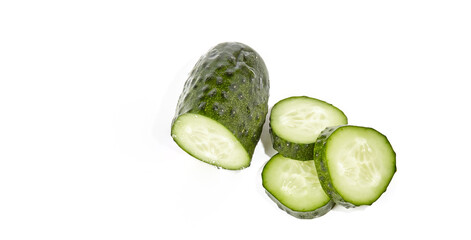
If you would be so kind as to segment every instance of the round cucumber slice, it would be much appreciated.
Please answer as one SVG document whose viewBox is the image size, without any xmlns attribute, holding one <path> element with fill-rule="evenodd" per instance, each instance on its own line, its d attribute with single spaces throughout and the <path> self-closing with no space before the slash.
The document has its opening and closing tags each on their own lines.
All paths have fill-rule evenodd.
<svg viewBox="0 0 471 240">
<path fill-rule="evenodd" d="M 327 213 L 335 204 L 330 200 L 329 196 L 325 193 L 320 184 L 315 167 L 314 161 L 302 161 L 291 159 L 284 157 L 279 153 L 270 159 L 264 167 L 262 173 L 262 182 L 268 196 L 283 210 L 289 214 L 298 218 L 313 218 L 321 216 Z"/>
<path fill-rule="evenodd" d="M 278 152 L 287 157 L 299 160 L 313 160 L 313 151 L 315 142 L 320 132 L 327 127 L 347 124 L 347 118 L 343 112 L 334 106 L 326 102 L 316 99 L 304 96 L 297 96 L 284 99 L 275 104 L 271 111 L 270 120 L 270 133 L 272 138 L 273 146 Z"/>
<path fill-rule="evenodd" d="M 370 205 L 376 201 L 386 190 L 392 178 L 396 171 L 396 156 L 394 151 L 386 136 L 371 128 L 355 126 L 340 126 L 336 127 L 329 127 L 323 130 L 316 143 L 314 151 L 316 167 L 319 173 L 322 186 L 335 202 L 346 207 L 353 207 L 363 205 Z"/>
<path fill-rule="evenodd" d="M 175 120 L 172 130 L 172 137 L 179 146 L 191 155 L 207 163 L 230 170 L 246 168 L 250 165 L 250 158 L 247 152 L 234 135 L 223 125 L 212 119 L 201 115 L 188 113 L 180 116 Z"/>
</svg>

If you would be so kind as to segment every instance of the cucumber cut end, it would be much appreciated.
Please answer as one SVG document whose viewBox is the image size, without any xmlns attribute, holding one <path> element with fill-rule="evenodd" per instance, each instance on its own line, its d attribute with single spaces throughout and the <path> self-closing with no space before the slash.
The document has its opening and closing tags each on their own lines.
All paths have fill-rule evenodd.
<svg viewBox="0 0 471 240">
<path fill-rule="evenodd" d="M 218 122 L 212 119 L 202 115 L 189 113 L 178 116 L 173 125 L 171 135 L 175 142 L 184 150 L 196 158 L 202 161 L 221 168 L 233 170 L 241 169 L 249 166 L 251 160 L 246 150 L 232 133 L 228 129 Z"/>
<path fill-rule="evenodd" d="M 389 142 L 385 136 L 371 128 L 350 126 L 341 128 L 334 132 L 327 142 L 327 149 L 326 154 L 328 161 L 328 167 L 334 186 L 343 199 L 355 205 L 370 205 L 377 200 L 386 189 L 396 170 L 395 163 L 395 154 Z M 338 149 L 346 149 L 343 151 L 338 151 Z"/>
</svg>

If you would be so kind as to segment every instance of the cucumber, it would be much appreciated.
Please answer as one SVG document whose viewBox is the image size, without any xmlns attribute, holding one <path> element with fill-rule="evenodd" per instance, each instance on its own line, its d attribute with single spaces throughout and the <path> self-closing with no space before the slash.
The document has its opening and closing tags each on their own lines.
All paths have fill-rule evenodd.
<svg viewBox="0 0 471 240">
<path fill-rule="evenodd" d="M 274 149 L 286 157 L 299 160 L 313 160 L 313 153 L 315 142 L 320 132 L 327 127 L 347 124 L 347 118 L 341 110 L 326 102 L 313 98 L 305 96 L 297 96 L 284 99 L 275 104 L 271 111 L 269 129 Z"/>
<path fill-rule="evenodd" d="M 392 178 L 396 171 L 396 155 L 388 139 L 381 133 L 371 128 L 347 125 L 345 126 L 327 127 L 319 136 L 315 145 L 314 154 L 316 167 L 322 187 L 335 202 L 348 208 L 363 205 L 371 205 L 385 192 Z"/>
<path fill-rule="evenodd" d="M 186 82 L 178 102 L 175 116 L 172 122 L 171 135 L 175 142 L 185 151 L 199 160 L 221 168 L 234 170 L 241 169 L 249 166 L 255 148 L 259 140 L 268 109 L 269 86 L 268 71 L 262 58 L 251 48 L 245 44 L 234 42 L 220 43 L 199 59 Z"/>
<path fill-rule="evenodd" d="M 279 154 L 275 154 L 265 165 L 262 172 L 262 182 L 268 196 L 277 204 L 279 208 L 285 211 L 292 216 L 303 219 L 310 219 L 321 216 L 325 214 L 332 209 L 335 204 L 324 191 L 321 186 L 317 175 L 314 160 L 308 161 L 301 161 L 287 158 Z"/>
</svg>

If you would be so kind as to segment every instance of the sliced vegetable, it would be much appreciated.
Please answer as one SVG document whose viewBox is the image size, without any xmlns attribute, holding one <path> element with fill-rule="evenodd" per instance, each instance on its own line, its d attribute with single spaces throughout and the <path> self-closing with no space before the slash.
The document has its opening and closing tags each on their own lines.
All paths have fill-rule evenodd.
<svg viewBox="0 0 471 240">
<path fill-rule="evenodd" d="M 313 218 L 321 216 L 327 213 L 335 204 L 324 191 L 321 186 L 317 175 L 315 165 L 313 160 L 309 161 L 302 161 L 291 159 L 284 157 L 279 153 L 270 159 L 263 168 L 262 175 L 262 182 L 268 196 L 283 210 L 294 217 L 306 219 L 307 218 Z"/>
<path fill-rule="evenodd" d="M 284 99 L 275 104 L 271 111 L 270 120 L 270 132 L 274 149 L 286 157 L 299 160 L 313 160 L 313 153 L 315 142 L 320 132 L 327 127 L 347 124 L 347 118 L 341 110 L 330 104 L 320 100 L 304 96 L 297 96 Z"/>
<path fill-rule="evenodd" d="M 396 171 L 396 155 L 388 139 L 381 133 L 371 128 L 355 126 L 339 126 L 335 127 L 329 127 L 322 131 L 316 142 L 314 151 L 316 167 L 322 187 L 335 202 L 346 207 L 353 207 L 363 205 L 371 205 L 385 192 L 392 178 Z"/>
</svg>

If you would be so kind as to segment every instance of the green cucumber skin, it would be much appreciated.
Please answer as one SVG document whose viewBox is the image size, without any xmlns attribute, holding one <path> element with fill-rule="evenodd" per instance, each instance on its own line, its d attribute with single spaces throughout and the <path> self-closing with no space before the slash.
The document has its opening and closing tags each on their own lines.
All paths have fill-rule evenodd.
<svg viewBox="0 0 471 240">
<path fill-rule="evenodd" d="M 314 160 L 320 183 L 325 192 L 327 193 L 336 204 L 341 205 L 347 208 L 351 208 L 356 207 L 363 205 L 372 205 L 377 199 L 368 204 L 364 204 L 358 205 L 345 200 L 339 192 L 335 188 L 332 184 L 331 175 L 330 177 L 329 169 L 325 155 L 326 149 L 326 144 L 329 138 L 334 132 L 343 127 L 353 127 L 350 125 L 342 125 L 340 126 L 328 127 L 324 129 L 318 137 L 314 149 Z M 386 191 L 386 187 L 383 192 L 384 193 Z M 396 172 L 396 169 L 393 170 Z"/>
<path fill-rule="evenodd" d="M 315 162 L 316 169 L 320 183 L 325 192 L 326 192 L 335 203 L 343 206 L 347 208 L 356 207 L 356 205 L 350 203 L 344 200 L 341 195 L 337 192 L 335 188 L 333 187 L 325 157 L 325 146 L 327 142 L 329 136 L 336 130 L 343 126 L 337 126 L 333 127 L 328 127 L 323 130 L 318 137 L 316 141 L 313 153 Z"/>
<path fill-rule="evenodd" d="M 295 211 L 289 208 L 284 205 L 274 196 L 267 190 L 265 190 L 266 194 L 275 202 L 280 209 L 284 211 L 290 215 L 300 219 L 311 219 L 323 216 L 324 215 L 330 211 L 335 205 L 334 201 L 330 200 L 323 206 L 313 211 L 303 212 L 299 211 Z"/>
<path fill-rule="evenodd" d="M 306 144 L 295 143 L 284 139 L 276 135 L 272 129 L 270 123 L 269 131 L 273 146 L 273 148 L 279 152 L 282 155 L 289 158 L 304 161 L 313 160 L 314 143 Z"/>
<path fill-rule="evenodd" d="M 271 124 L 271 113 L 270 116 L 269 131 L 272 142 L 273 148 L 281 154 L 286 157 L 293 159 L 305 161 L 312 160 L 314 159 L 313 151 L 314 151 L 315 142 L 305 144 L 301 143 L 297 143 L 286 140 L 278 136 L 273 130 Z M 314 99 L 307 96 L 292 96 L 294 97 L 289 97 L 279 101 L 273 106 L 272 111 L 275 106 L 283 101 L 288 101 L 292 99 L 301 98 Z M 344 115 L 345 119 L 345 125 L 348 121 L 348 120 L 341 110 L 331 104 L 324 101 L 317 99 L 313 100 L 320 101 L 326 103 L 340 111 Z"/>
<path fill-rule="evenodd" d="M 264 62 L 257 52 L 245 44 L 234 42 L 227 42 L 218 44 L 201 57 L 192 70 L 185 84 L 177 105 L 175 117 L 172 121 L 172 133 L 175 120 L 182 114 L 191 113 L 203 115 L 217 121 L 226 127 L 240 142 L 251 158 L 259 140 L 268 110 L 269 84 L 268 72 Z"/>
</svg>

